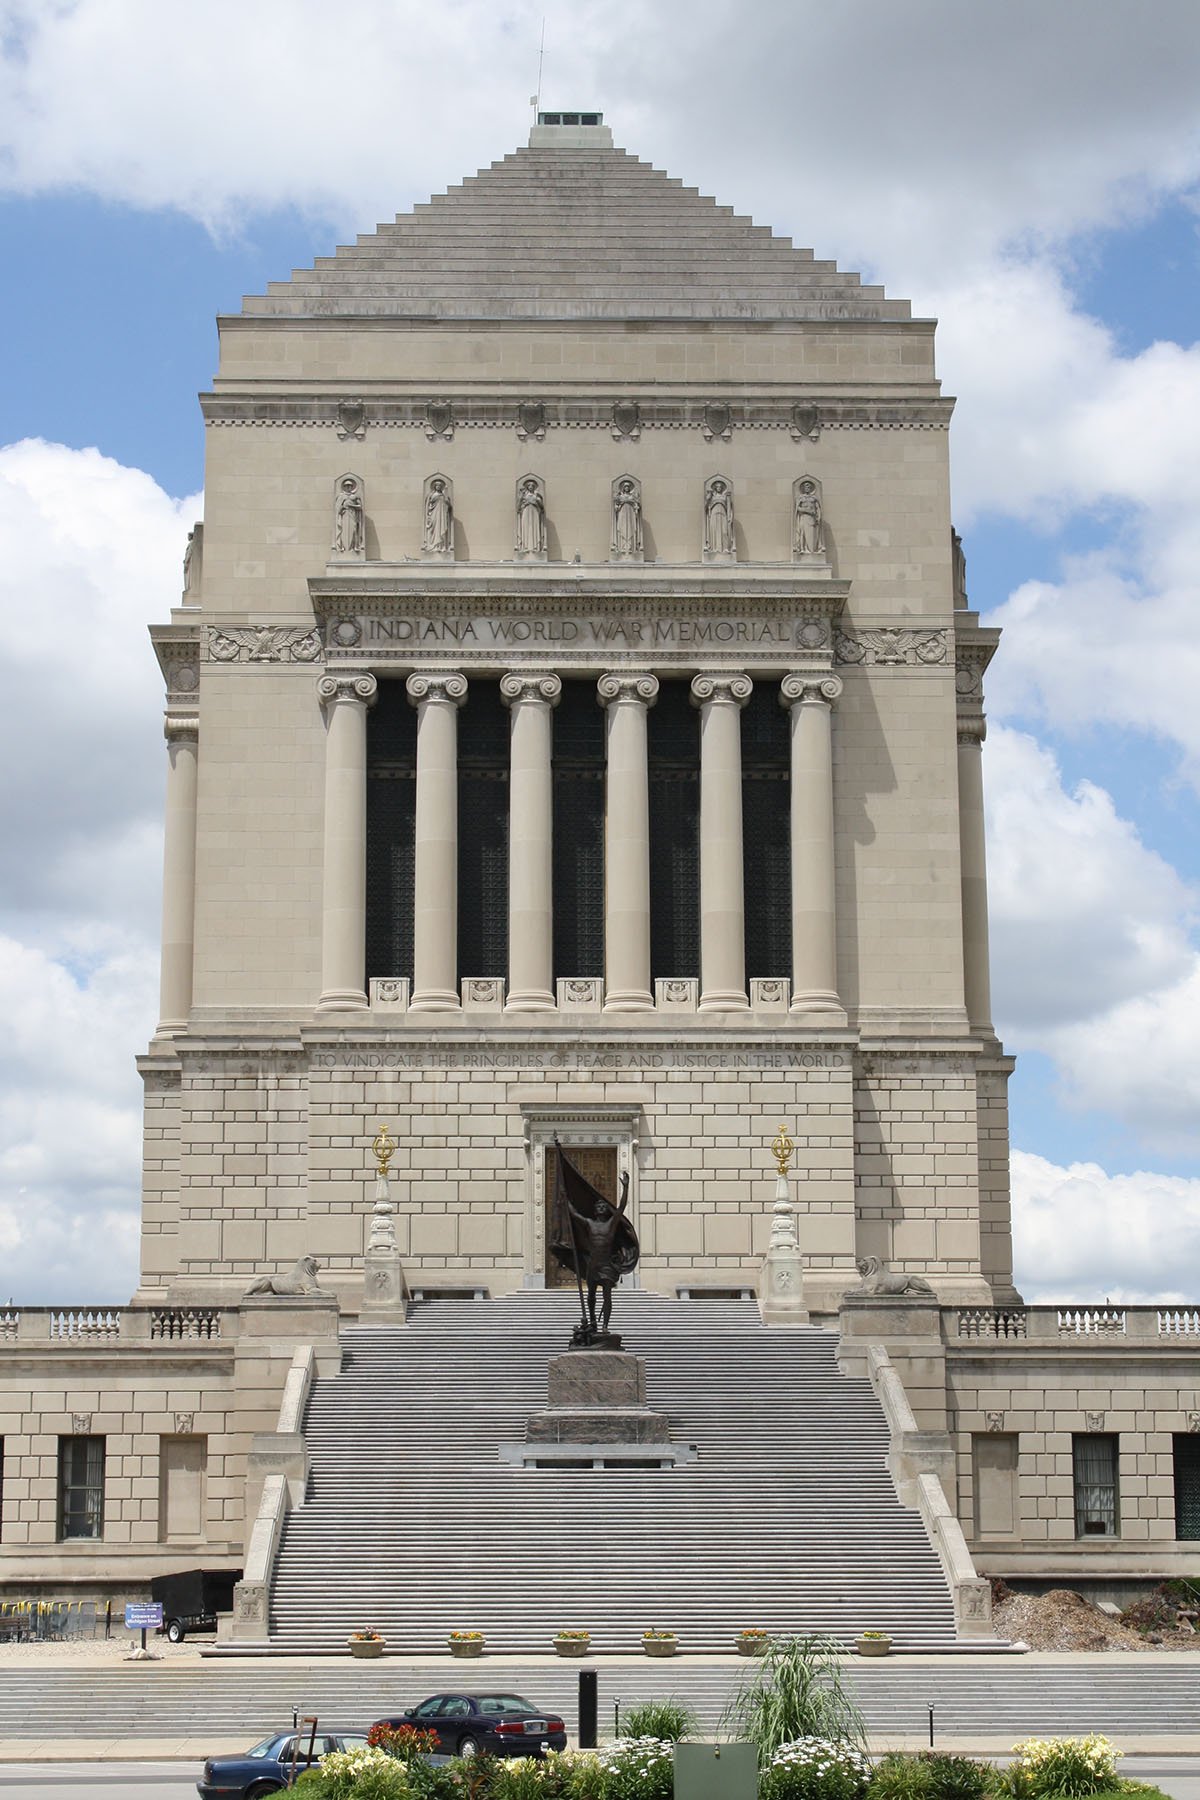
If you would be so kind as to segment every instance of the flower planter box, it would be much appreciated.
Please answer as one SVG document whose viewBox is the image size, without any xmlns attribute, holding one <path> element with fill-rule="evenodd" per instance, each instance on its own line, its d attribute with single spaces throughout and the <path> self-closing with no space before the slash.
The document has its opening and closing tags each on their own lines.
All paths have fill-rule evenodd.
<svg viewBox="0 0 1200 1800">
<path fill-rule="evenodd" d="M 770 1640 L 766 1634 L 758 1634 L 742 1633 L 736 1637 L 736 1647 L 739 1654 L 743 1656 L 759 1656 L 764 1655 Z"/>
<path fill-rule="evenodd" d="M 484 1643 L 483 1639 L 468 1640 L 462 1639 L 458 1640 L 450 1639 L 449 1644 L 452 1655 L 459 1658 L 478 1658 L 484 1653 Z"/>
<path fill-rule="evenodd" d="M 590 1647 L 590 1637 L 570 1637 L 556 1636 L 553 1641 L 556 1652 L 560 1657 L 580 1657 L 587 1653 Z"/>
<path fill-rule="evenodd" d="M 643 1650 L 646 1655 L 654 1657 L 668 1657 L 676 1654 L 678 1646 L 678 1640 L 673 1637 L 643 1638 Z"/>
<path fill-rule="evenodd" d="M 379 1658 L 382 1654 L 385 1646 L 384 1639 L 358 1639 L 351 1637 L 348 1641 L 348 1646 L 353 1657 L 365 1659 Z"/>
<path fill-rule="evenodd" d="M 859 1655 L 866 1656 L 885 1656 L 890 1652 L 892 1640 L 889 1636 L 867 1637 L 861 1636 L 857 1639 L 856 1648 Z"/>
</svg>

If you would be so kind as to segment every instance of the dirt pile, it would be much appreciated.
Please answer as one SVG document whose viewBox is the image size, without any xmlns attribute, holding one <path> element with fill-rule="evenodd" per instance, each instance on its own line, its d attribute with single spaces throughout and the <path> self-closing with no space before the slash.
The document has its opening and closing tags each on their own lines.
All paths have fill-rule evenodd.
<svg viewBox="0 0 1200 1800">
<path fill-rule="evenodd" d="M 996 1635 L 1011 1642 L 1022 1641 L 1036 1651 L 1141 1651 L 1165 1646 L 1152 1645 L 1146 1638 L 1106 1614 L 1073 1590 L 1053 1589 L 1042 1595 L 1017 1594 L 999 1584 L 1003 1594 L 994 1601 L 993 1622 Z M 1186 1640 L 1191 1646 L 1200 1641 L 1193 1637 Z M 1164 1633 L 1164 1640 L 1176 1634 Z"/>
</svg>

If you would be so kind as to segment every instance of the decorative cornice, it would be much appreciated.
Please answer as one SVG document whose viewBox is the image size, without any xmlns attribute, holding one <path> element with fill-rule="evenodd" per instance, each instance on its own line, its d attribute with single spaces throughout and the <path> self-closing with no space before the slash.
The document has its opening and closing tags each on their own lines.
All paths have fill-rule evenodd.
<svg viewBox="0 0 1200 1800">
<path fill-rule="evenodd" d="M 408 676 L 406 683 L 406 691 L 411 704 L 418 705 L 427 700 L 461 707 L 467 697 L 468 685 L 466 677 L 457 671 L 427 672 L 423 670 Z"/>
<path fill-rule="evenodd" d="M 886 627 L 856 631 L 836 631 L 834 647 L 835 661 L 843 665 L 890 666 L 943 664 L 947 662 L 949 633 L 946 628 L 918 629 Z"/>
<path fill-rule="evenodd" d="M 229 664 L 244 662 L 276 664 L 290 662 L 311 664 L 320 660 L 322 649 L 320 628 L 276 625 L 249 627 L 204 627 L 203 654 L 205 660 Z"/>
<path fill-rule="evenodd" d="M 557 705 L 562 694 L 562 681 L 557 674 L 547 671 L 522 671 L 505 673 L 499 684 L 501 696 L 504 703 L 509 706 L 528 701 L 547 703 L 552 706 Z"/>
<path fill-rule="evenodd" d="M 795 704 L 835 704 L 844 691 L 844 682 L 836 675 L 814 676 L 806 673 L 792 672 L 785 676 L 780 685 L 780 704 L 787 708 Z"/>
<path fill-rule="evenodd" d="M 615 701 L 637 701 L 648 707 L 655 703 L 659 692 L 659 682 L 656 676 L 646 671 L 609 671 L 598 678 L 597 691 L 601 703 L 606 706 Z"/>
<path fill-rule="evenodd" d="M 702 706 L 711 702 L 735 705 L 740 708 L 746 704 L 753 691 L 753 680 L 743 672 L 717 672 L 705 671 L 695 676 L 690 685 L 692 705 Z"/>
<path fill-rule="evenodd" d="M 325 674 L 318 679 L 316 687 L 320 702 L 324 705 L 347 703 L 370 705 L 374 703 L 379 688 L 374 674 L 363 671 L 353 673 Z"/>
</svg>

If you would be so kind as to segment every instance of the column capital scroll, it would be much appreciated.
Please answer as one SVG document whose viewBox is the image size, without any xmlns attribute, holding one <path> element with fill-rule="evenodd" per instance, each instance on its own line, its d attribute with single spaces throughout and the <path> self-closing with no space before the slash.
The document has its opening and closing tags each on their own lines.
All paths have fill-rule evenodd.
<svg viewBox="0 0 1200 1800">
<path fill-rule="evenodd" d="M 555 706 L 561 698 L 562 684 L 560 677 L 552 671 L 529 670 L 525 671 L 511 671 L 502 676 L 499 686 L 503 702 L 509 706 L 528 701 L 540 702 Z"/>
<path fill-rule="evenodd" d="M 368 672 L 361 671 L 356 673 L 324 674 L 318 680 L 316 686 L 319 699 L 322 705 L 334 705 L 345 702 L 371 705 L 377 696 L 378 684 L 374 675 Z"/>
<path fill-rule="evenodd" d="M 830 674 L 816 676 L 799 672 L 791 672 L 783 678 L 780 685 L 780 704 L 787 709 L 796 704 L 812 703 L 834 705 L 844 692 L 844 684 L 840 677 Z"/>
<path fill-rule="evenodd" d="M 986 737 L 986 721 L 981 713 L 973 718 L 960 715 L 957 721 L 957 742 L 959 746 L 980 749 Z"/>
<path fill-rule="evenodd" d="M 699 707 L 712 702 L 733 704 L 740 708 L 746 704 L 753 692 L 753 683 L 750 677 L 742 672 L 705 672 L 698 673 L 691 683 L 690 690 L 692 704 Z"/>
<path fill-rule="evenodd" d="M 168 743 L 182 739 L 198 739 L 199 719 L 198 714 L 178 714 L 167 712 L 164 717 L 164 737 Z"/>
<path fill-rule="evenodd" d="M 429 672 L 422 670 L 409 675 L 405 683 L 408 700 L 415 706 L 426 700 L 451 704 L 459 708 L 467 697 L 468 685 L 466 677 L 457 671 L 445 671 Z"/>
<path fill-rule="evenodd" d="M 597 684 L 597 693 L 600 704 L 606 706 L 615 701 L 628 700 L 639 701 L 648 707 L 653 705 L 659 694 L 659 683 L 657 677 L 646 671 L 620 671 L 607 672 L 599 677 Z"/>
</svg>

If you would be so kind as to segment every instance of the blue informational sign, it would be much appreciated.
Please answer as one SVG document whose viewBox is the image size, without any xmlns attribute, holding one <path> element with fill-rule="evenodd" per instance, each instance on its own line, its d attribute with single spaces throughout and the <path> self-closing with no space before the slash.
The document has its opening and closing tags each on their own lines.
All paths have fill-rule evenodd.
<svg viewBox="0 0 1200 1800">
<path fill-rule="evenodd" d="M 130 1629 L 159 1629 L 163 1622 L 163 1607 L 161 1603 L 127 1603 L 125 1607 L 125 1628 Z"/>
</svg>

